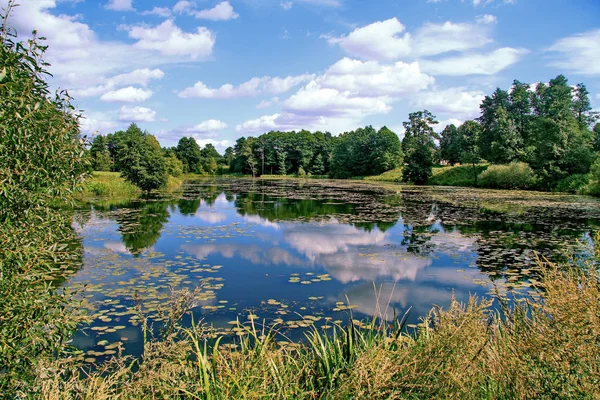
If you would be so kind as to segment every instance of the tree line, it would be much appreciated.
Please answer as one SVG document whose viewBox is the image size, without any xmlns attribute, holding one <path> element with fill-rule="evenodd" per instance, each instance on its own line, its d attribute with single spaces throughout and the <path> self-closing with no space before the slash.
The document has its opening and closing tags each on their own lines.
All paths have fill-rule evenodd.
<svg viewBox="0 0 600 400">
<path fill-rule="evenodd" d="M 485 97 L 480 106 L 481 114 L 477 119 L 465 121 L 461 126 L 447 125 L 439 135 L 433 128 L 437 123 L 435 115 L 426 110 L 411 113 L 403 124 L 405 132 L 402 140 L 385 126 L 378 130 L 368 126 L 334 136 L 330 132 L 288 131 L 271 131 L 255 137 L 241 137 L 221 155 L 210 143 L 202 149 L 192 137 L 181 137 L 176 147 L 161 148 L 156 139 L 133 124 L 126 130 L 95 138 L 90 149 L 96 170 L 120 171 L 125 177 L 145 190 L 161 187 L 166 175 L 176 176 L 182 173 L 215 173 L 220 171 L 257 176 L 268 174 L 283 175 L 314 175 L 341 178 L 376 175 L 402 166 L 403 181 L 425 185 L 431 177 L 433 166 L 441 164 L 467 164 L 472 166 L 474 186 L 478 183 L 477 164 L 484 162 L 501 165 L 518 162 L 525 164 L 536 178 L 536 188 L 548 190 L 554 188 L 561 180 L 585 175 L 600 169 L 600 165 L 594 167 L 600 148 L 600 124 L 595 124 L 599 114 L 592 111 L 588 91 L 583 82 L 571 87 L 563 74 L 546 83 L 540 83 L 533 87 L 516 79 L 508 90 L 497 88 L 494 93 Z"/>
</svg>

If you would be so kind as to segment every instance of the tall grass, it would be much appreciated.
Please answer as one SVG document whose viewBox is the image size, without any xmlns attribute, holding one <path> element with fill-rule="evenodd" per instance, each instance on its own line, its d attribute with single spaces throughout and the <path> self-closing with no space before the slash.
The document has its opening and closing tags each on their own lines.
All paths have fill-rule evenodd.
<svg viewBox="0 0 600 400">
<path fill-rule="evenodd" d="M 123 198 L 137 197 L 141 194 L 141 190 L 134 185 L 126 181 L 122 178 L 118 172 L 105 172 L 95 171 L 90 178 L 83 183 L 83 191 L 78 195 L 78 199 L 83 200 L 106 197 Z"/>
<path fill-rule="evenodd" d="M 275 328 L 264 328 L 256 321 L 234 327 L 240 338 L 235 345 L 224 344 L 200 323 L 187 328 L 176 325 L 161 339 L 147 340 L 141 361 L 119 356 L 92 372 L 80 373 L 85 367 L 75 358 L 39 364 L 37 371 L 41 397 L 51 399 L 103 399 L 182 398 L 199 399 L 268 398 L 285 399 L 416 398 L 507 399 L 518 398 L 598 398 L 600 394 L 600 300 L 598 264 L 590 263 L 589 268 L 560 267 L 540 262 L 543 277 L 538 295 L 519 298 L 510 302 L 500 295 L 500 307 L 492 307 L 492 301 L 473 297 L 465 304 L 453 300 L 447 309 L 433 308 L 414 331 L 406 331 L 402 320 L 387 321 L 380 316 L 362 324 L 352 320 L 345 326 L 334 325 L 330 330 L 312 329 L 301 344 L 284 340 Z M 190 302 L 178 300 L 173 303 L 173 317 L 180 316 Z M 595 240 L 600 244 L 600 233 Z"/>
</svg>

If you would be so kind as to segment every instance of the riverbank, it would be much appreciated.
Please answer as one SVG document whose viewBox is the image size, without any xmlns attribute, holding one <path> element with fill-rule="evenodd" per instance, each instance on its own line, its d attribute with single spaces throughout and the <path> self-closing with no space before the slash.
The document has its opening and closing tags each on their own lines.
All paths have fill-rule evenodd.
<svg viewBox="0 0 600 400">
<path fill-rule="evenodd" d="M 257 320 L 234 327 L 240 338 L 236 343 L 219 346 L 220 339 L 214 337 L 208 329 L 199 325 L 187 329 L 178 325 L 179 319 L 192 304 L 193 292 L 176 292 L 171 299 L 171 310 L 163 338 L 146 340 L 144 359 L 135 360 L 117 355 L 94 371 L 81 374 L 86 368 L 81 356 L 38 364 L 38 385 L 41 389 L 41 397 L 50 399 L 147 398 L 173 398 L 208 399 L 253 398 L 341 399 L 356 398 L 461 398 L 465 399 L 500 398 L 595 398 L 600 384 L 600 347 L 596 344 L 600 333 L 600 294 L 597 281 L 600 277 L 594 268 L 580 269 L 561 269 L 551 265 L 539 265 L 543 272 L 539 288 L 544 297 L 521 298 L 510 304 L 502 299 L 500 311 L 492 311 L 491 301 L 473 298 L 466 305 L 454 301 L 447 310 L 434 308 L 416 329 L 406 331 L 402 322 L 373 320 L 341 327 L 329 322 L 330 330 L 315 328 L 302 343 L 292 343 L 277 335 L 277 330 L 265 330 Z"/>
</svg>

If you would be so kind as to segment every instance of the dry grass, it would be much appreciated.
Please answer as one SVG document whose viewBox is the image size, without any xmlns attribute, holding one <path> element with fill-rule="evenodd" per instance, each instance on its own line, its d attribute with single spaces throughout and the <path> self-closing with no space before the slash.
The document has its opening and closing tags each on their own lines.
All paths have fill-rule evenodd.
<svg viewBox="0 0 600 400">
<path fill-rule="evenodd" d="M 384 399 L 459 398 L 463 399 L 600 398 L 600 296 L 597 264 L 590 263 L 589 268 L 559 267 L 543 264 L 542 295 L 502 302 L 500 308 L 492 308 L 491 301 L 472 298 L 466 305 L 453 300 L 448 309 L 434 308 L 413 333 L 407 333 L 400 322 L 391 327 L 387 322 L 370 321 L 366 328 L 336 327 L 335 332 L 326 334 L 316 330 L 308 334 L 305 344 L 282 347 L 275 342 L 275 332 L 260 330 L 253 324 L 243 327 L 246 333 L 233 349 L 229 346 L 219 346 L 220 338 L 213 349 L 207 343 L 216 339 L 200 326 L 185 328 L 175 326 L 166 338 L 146 342 L 144 359 L 137 361 L 119 356 L 92 373 L 81 374 L 83 366 L 76 358 L 38 365 L 38 382 L 41 397 L 48 399 L 110 399 L 183 398 L 198 399 L 265 398 L 346 399 L 355 398 Z M 187 302 L 180 299 L 173 304 L 173 316 L 181 315 Z"/>
</svg>

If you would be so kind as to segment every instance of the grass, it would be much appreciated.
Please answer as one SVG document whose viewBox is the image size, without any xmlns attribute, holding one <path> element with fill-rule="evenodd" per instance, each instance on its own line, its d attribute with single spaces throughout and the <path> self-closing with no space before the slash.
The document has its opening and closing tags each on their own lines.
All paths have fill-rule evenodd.
<svg viewBox="0 0 600 400">
<path fill-rule="evenodd" d="M 36 370 L 40 397 L 48 399 L 111 399 L 176 398 L 195 399 L 264 398 L 287 399 L 408 399 L 451 398 L 472 399 L 571 398 L 597 398 L 600 394 L 600 298 L 598 264 L 590 264 L 587 268 L 559 267 L 539 262 L 542 275 L 539 294 L 509 301 L 499 293 L 500 308 L 492 308 L 492 300 L 472 298 L 465 305 L 453 300 L 448 309 L 433 308 L 416 330 L 407 332 L 402 318 L 391 322 L 376 317 L 362 324 L 352 322 L 344 327 L 329 323 L 333 328 L 326 331 L 314 328 L 302 343 L 292 343 L 281 337 L 275 329 L 266 330 L 256 321 L 236 327 L 241 336 L 235 345 L 225 345 L 200 323 L 188 328 L 176 324 L 193 302 L 194 293 L 180 292 L 173 297 L 170 309 L 173 323 L 161 339 L 147 339 L 143 358 L 139 360 L 118 356 L 90 372 L 76 357 L 40 363 Z M 600 246 L 600 232 L 595 242 Z"/>
<path fill-rule="evenodd" d="M 465 186 L 467 187 L 474 186 L 473 167 L 469 165 L 462 165 L 458 166 L 433 167 L 432 171 L 433 175 L 428 183 L 429 185 L 452 186 Z M 381 175 L 365 177 L 361 179 L 369 181 L 392 182 L 402 182 L 402 168 L 396 168 L 396 169 L 382 173 Z M 487 164 L 480 164 L 475 166 L 478 175 L 487 168 Z"/>
<path fill-rule="evenodd" d="M 82 192 L 78 194 L 78 200 L 86 200 L 105 197 L 124 198 L 136 197 L 141 194 L 141 190 L 134 185 L 124 180 L 118 172 L 104 172 L 94 171 L 91 178 L 83 184 Z"/>
<path fill-rule="evenodd" d="M 127 199 L 136 198 L 142 194 L 141 190 L 121 177 L 119 172 L 106 172 L 94 171 L 90 179 L 83 183 L 82 191 L 76 195 L 76 199 L 82 201 L 89 201 L 101 199 L 109 199 L 113 200 L 118 199 L 122 200 Z M 172 193 L 181 187 L 185 179 L 194 179 L 187 175 L 183 175 L 178 177 L 169 176 L 166 186 L 164 190 L 168 193 Z"/>
</svg>

